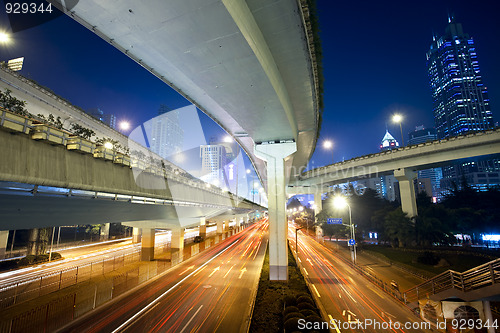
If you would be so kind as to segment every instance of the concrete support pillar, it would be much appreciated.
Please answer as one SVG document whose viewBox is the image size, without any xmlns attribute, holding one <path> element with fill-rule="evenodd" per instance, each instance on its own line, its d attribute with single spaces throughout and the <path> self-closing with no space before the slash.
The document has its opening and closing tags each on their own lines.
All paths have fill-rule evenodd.
<svg viewBox="0 0 500 333">
<path fill-rule="evenodd" d="M 0 259 L 4 259 L 6 254 L 7 245 L 8 241 L 9 232 L 8 230 L 6 231 L 0 231 Z"/>
<path fill-rule="evenodd" d="M 172 264 L 174 265 L 183 260 L 184 244 L 184 228 L 180 227 L 181 228 L 177 228 L 171 229 L 171 256 Z"/>
<path fill-rule="evenodd" d="M 494 319 L 492 315 L 490 303 L 490 301 L 483 301 L 483 309 L 486 321 L 486 322 L 490 323 L 489 327 L 487 327 L 487 332 L 490 333 L 495 333 L 496 330 L 495 329 L 494 325 L 491 325 L 491 323 L 494 323 Z"/>
<path fill-rule="evenodd" d="M 132 242 L 133 243 L 137 243 L 141 242 L 142 234 L 142 229 L 134 227 L 133 229 Z"/>
<path fill-rule="evenodd" d="M 142 239 L 141 260 L 144 261 L 152 261 L 154 258 L 155 233 L 155 229 L 142 229 Z"/>
<path fill-rule="evenodd" d="M 417 216 L 417 210 L 415 193 L 413 180 L 416 179 L 416 172 L 406 169 L 399 169 L 394 171 L 394 176 L 399 182 L 401 202 L 403 212 L 407 213 L 410 218 Z"/>
<path fill-rule="evenodd" d="M 284 281 L 288 280 L 287 226 L 286 211 L 285 170 L 284 159 L 296 151 L 296 143 L 280 143 L 278 144 L 265 144 L 255 146 L 255 155 L 267 162 L 268 198 L 269 226 L 269 250 L 270 280 Z"/>
<path fill-rule="evenodd" d="M 200 236 L 204 239 L 206 238 L 206 219 L 207 218 L 204 217 L 200 218 L 199 235 Z"/>
<path fill-rule="evenodd" d="M 222 234 L 223 232 L 223 221 L 218 221 L 216 222 L 217 226 L 217 234 Z"/>
<path fill-rule="evenodd" d="M 206 237 L 206 225 L 200 225 L 199 228 L 199 236 L 203 238 L 204 240 Z"/>
<path fill-rule="evenodd" d="M 100 232 L 100 237 L 101 241 L 106 240 L 110 239 L 109 238 L 110 223 L 106 223 L 101 227 Z"/>
</svg>

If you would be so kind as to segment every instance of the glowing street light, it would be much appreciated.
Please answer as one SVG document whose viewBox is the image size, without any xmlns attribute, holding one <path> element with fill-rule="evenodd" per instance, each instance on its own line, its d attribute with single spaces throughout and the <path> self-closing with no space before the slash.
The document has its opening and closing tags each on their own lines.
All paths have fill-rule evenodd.
<svg viewBox="0 0 500 333">
<path fill-rule="evenodd" d="M 351 255 L 353 263 L 354 264 L 356 264 L 356 252 L 355 233 L 354 226 L 352 223 L 352 214 L 350 205 L 349 205 L 347 200 L 342 196 L 335 196 L 333 200 L 333 204 L 336 208 L 341 209 L 345 208 L 347 206 L 349 210 L 349 223 L 351 238 L 354 242 L 354 243 L 355 244 L 351 245 L 352 249 Z"/>
<path fill-rule="evenodd" d="M 398 114 L 394 114 L 392 118 L 392 121 L 395 123 L 399 123 L 400 127 L 402 143 L 403 148 L 404 146 L 404 139 L 402 129 L 402 122 L 403 118 L 402 115 Z"/>
<path fill-rule="evenodd" d="M 119 128 L 123 131 L 128 131 L 130 128 L 130 123 L 127 121 L 122 121 L 121 123 L 120 121 Z"/>
<path fill-rule="evenodd" d="M 9 42 L 10 42 L 10 35 L 8 33 L 4 32 L 0 32 L 0 43 L 4 43 L 5 44 Z"/>
<path fill-rule="evenodd" d="M 333 145 L 333 141 L 329 140 L 325 140 L 323 143 L 323 148 L 327 150 L 332 150 L 332 165 L 334 162 Z"/>
</svg>

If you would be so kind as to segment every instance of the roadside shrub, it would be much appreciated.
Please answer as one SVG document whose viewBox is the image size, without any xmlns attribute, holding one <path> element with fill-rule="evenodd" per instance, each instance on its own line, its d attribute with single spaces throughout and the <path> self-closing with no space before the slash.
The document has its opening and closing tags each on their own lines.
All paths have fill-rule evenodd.
<svg viewBox="0 0 500 333">
<path fill-rule="evenodd" d="M 423 254 L 417 257 L 417 262 L 427 265 L 429 265 L 433 266 L 438 264 L 441 258 L 434 253 L 429 251 L 425 251 Z"/>
<path fill-rule="evenodd" d="M 289 318 L 284 324 L 285 333 L 286 332 L 293 332 L 298 330 L 298 322 L 299 318 Z"/>
<path fill-rule="evenodd" d="M 305 296 L 301 296 L 297 299 L 297 303 L 300 303 L 298 304 L 305 302 L 309 303 L 313 305 L 315 304 L 311 297 Z"/>
<path fill-rule="evenodd" d="M 299 312 L 299 308 L 295 306 L 288 306 L 288 308 L 287 306 L 283 312 L 283 316 L 285 316 L 290 313 L 295 312 Z"/>
<path fill-rule="evenodd" d="M 25 266 L 33 264 L 35 261 L 36 256 L 34 255 L 27 255 L 19 260 L 18 265 L 21 266 Z"/>
<path fill-rule="evenodd" d="M 37 255 L 35 259 L 35 263 L 39 263 L 43 262 L 48 261 L 49 257 L 49 254 L 39 254 L 41 255 Z"/>
<path fill-rule="evenodd" d="M 285 307 L 292 306 L 296 306 L 297 304 L 297 300 L 294 296 L 288 295 L 287 295 L 284 300 L 284 303 Z"/>
<path fill-rule="evenodd" d="M 313 323 L 312 327 L 314 327 L 316 326 L 321 328 L 322 326 L 323 320 L 317 315 L 312 315 L 314 316 L 309 316 L 305 318 L 306 322 L 314 323 L 318 323 L 318 325 L 314 325 Z M 325 328 L 326 329 L 315 329 L 314 331 L 310 331 L 311 333 L 314 332 L 328 332 L 329 330 Z"/>
<path fill-rule="evenodd" d="M 289 313 L 284 317 L 283 321 L 285 322 L 292 318 L 304 319 L 307 317 L 305 316 L 299 312 L 291 312 L 293 313 Z"/>
<path fill-rule="evenodd" d="M 316 311 L 310 309 L 306 309 L 304 310 L 300 310 L 300 313 L 306 317 L 311 316 L 316 316 L 318 315 Z"/>
<path fill-rule="evenodd" d="M 62 259 L 62 258 L 61 254 L 57 252 L 53 252 L 52 254 L 51 252 L 51 260 L 55 260 Z"/>
<path fill-rule="evenodd" d="M 312 305 L 312 304 L 305 302 L 301 302 L 303 303 L 299 303 L 297 307 L 300 309 L 298 310 L 307 310 L 305 309 L 315 310 L 315 306 Z"/>
</svg>

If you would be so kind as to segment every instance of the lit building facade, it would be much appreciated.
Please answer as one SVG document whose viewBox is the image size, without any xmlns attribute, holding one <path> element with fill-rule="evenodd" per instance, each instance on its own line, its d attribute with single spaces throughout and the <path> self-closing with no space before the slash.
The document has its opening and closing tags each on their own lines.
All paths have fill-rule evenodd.
<svg viewBox="0 0 500 333">
<path fill-rule="evenodd" d="M 200 154 L 202 166 L 202 174 L 201 179 L 206 182 L 210 183 L 214 185 L 222 188 L 227 186 L 227 181 L 225 175 L 225 167 L 227 163 L 226 154 L 226 148 L 222 145 L 212 144 L 214 145 L 200 145 Z"/>
<path fill-rule="evenodd" d="M 434 38 L 427 56 L 427 64 L 432 98 L 435 123 L 438 139 L 459 135 L 472 131 L 480 131 L 495 128 L 494 120 L 491 112 L 487 90 L 483 83 L 476 50 L 473 38 L 464 33 L 461 25 L 450 20 L 444 35 L 439 38 Z M 446 193 L 455 183 L 459 188 L 463 180 L 476 189 L 483 190 L 500 184 L 500 161 L 496 159 L 485 160 L 469 159 L 451 166 L 443 167 L 443 178 L 441 182 L 442 192 Z"/>
<path fill-rule="evenodd" d="M 151 134 L 149 138 L 150 149 L 163 158 L 170 160 L 172 155 L 176 154 L 182 151 L 184 139 L 184 132 L 179 121 L 179 114 L 178 110 L 171 110 L 162 105 L 158 111 L 159 115 L 151 120 Z"/>
<path fill-rule="evenodd" d="M 380 197 L 384 198 L 390 201 L 394 201 L 399 200 L 399 188 L 398 183 L 396 179 L 393 175 L 388 175 L 375 178 L 365 179 L 357 181 L 357 184 L 374 190 L 378 193 Z M 387 130 L 381 142 L 379 147 L 380 151 L 385 151 L 399 148 L 399 144 L 395 138 Z"/>
<path fill-rule="evenodd" d="M 86 111 L 86 113 L 97 119 L 101 121 L 113 129 L 116 129 L 116 116 L 112 114 L 106 114 L 99 108 L 91 108 Z"/>
<path fill-rule="evenodd" d="M 433 108 L 437 135 L 439 139 L 457 135 L 471 131 L 480 131 L 495 127 L 490 107 L 487 89 L 483 84 L 473 38 L 463 33 L 461 23 L 450 22 L 446 29 L 445 35 L 439 38 L 434 38 L 433 42 L 427 55 L 427 64 L 433 103 Z"/>
</svg>

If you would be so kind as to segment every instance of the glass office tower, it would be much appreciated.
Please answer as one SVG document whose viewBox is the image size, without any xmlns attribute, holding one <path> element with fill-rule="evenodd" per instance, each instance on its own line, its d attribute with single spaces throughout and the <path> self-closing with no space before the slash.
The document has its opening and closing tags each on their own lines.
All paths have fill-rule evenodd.
<svg viewBox="0 0 500 333">
<path fill-rule="evenodd" d="M 463 33 L 461 23 L 450 22 L 443 37 L 434 38 L 427 56 L 427 64 L 433 101 L 433 107 L 437 134 L 439 139 L 457 135 L 471 131 L 480 131 L 495 127 L 489 104 L 487 89 L 483 84 L 473 38 Z"/>
<path fill-rule="evenodd" d="M 435 126 L 438 138 L 440 139 L 476 131 L 481 131 L 494 128 L 494 121 L 490 108 L 487 90 L 483 83 L 475 46 L 473 38 L 463 32 L 461 24 L 449 19 L 449 23 L 443 36 L 439 38 L 435 36 L 427 56 L 427 64 L 433 103 Z M 443 167 L 443 178 L 441 182 L 441 187 L 450 189 L 454 184 L 460 187 L 463 180 L 473 187 L 482 190 L 499 184 L 500 164 L 498 159 L 469 159 L 457 162 L 454 166 Z"/>
</svg>

